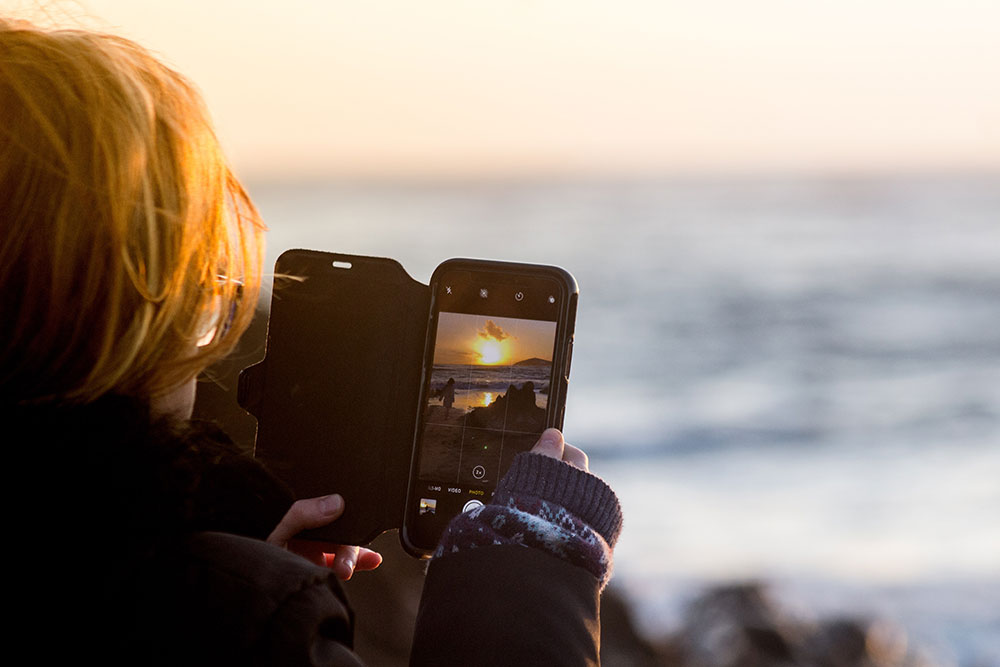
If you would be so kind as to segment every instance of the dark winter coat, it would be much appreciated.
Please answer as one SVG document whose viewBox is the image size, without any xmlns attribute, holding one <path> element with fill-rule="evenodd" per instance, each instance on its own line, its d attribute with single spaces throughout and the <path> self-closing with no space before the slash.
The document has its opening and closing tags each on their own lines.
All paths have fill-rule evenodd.
<svg viewBox="0 0 1000 667">
<path fill-rule="evenodd" d="M 0 408 L 8 439 L 8 467 L 31 492 L 13 524 L 28 546 L 32 585 L 21 591 L 26 632 L 38 631 L 52 639 L 45 647 L 46 661 L 96 659 L 99 664 L 206 665 L 360 665 L 352 649 L 354 618 L 342 589 L 330 571 L 263 541 L 293 502 L 288 490 L 211 426 L 151 420 L 142 404 L 112 396 L 85 408 Z M 429 568 L 413 643 L 413 665 L 596 665 L 599 628 L 597 579 L 586 571 L 537 550 L 513 545 L 475 549 L 438 558 Z"/>
</svg>

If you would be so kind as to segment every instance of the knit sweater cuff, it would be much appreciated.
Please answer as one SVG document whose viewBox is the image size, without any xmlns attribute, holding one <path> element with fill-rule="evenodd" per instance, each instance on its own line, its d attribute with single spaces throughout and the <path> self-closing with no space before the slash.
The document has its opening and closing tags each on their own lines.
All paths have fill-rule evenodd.
<svg viewBox="0 0 1000 667">
<path fill-rule="evenodd" d="M 603 537 L 610 547 L 614 547 L 622 528 L 622 514 L 620 504 L 613 490 L 600 478 L 573 466 L 550 457 L 528 452 L 517 455 L 507 473 L 498 485 L 492 503 L 504 505 L 519 497 L 532 496 L 561 506 L 576 516 Z"/>
<path fill-rule="evenodd" d="M 613 565 L 612 549 L 620 533 L 622 521 L 620 505 L 613 491 L 599 478 L 569 464 L 543 455 L 523 453 L 516 456 L 489 504 L 462 513 L 452 519 L 435 552 L 435 557 L 492 545 L 517 544 L 541 550 L 592 573 L 602 589 L 609 579 Z"/>
</svg>

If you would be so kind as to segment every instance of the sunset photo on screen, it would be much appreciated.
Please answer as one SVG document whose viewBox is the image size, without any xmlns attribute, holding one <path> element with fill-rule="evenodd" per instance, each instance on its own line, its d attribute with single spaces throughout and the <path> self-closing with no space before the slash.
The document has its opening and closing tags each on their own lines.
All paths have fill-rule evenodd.
<svg viewBox="0 0 1000 667">
<path fill-rule="evenodd" d="M 530 448 L 545 426 L 556 322 L 440 312 L 432 373 L 425 407 L 421 477 L 470 483 L 494 481 L 516 453 Z"/>
</svg>

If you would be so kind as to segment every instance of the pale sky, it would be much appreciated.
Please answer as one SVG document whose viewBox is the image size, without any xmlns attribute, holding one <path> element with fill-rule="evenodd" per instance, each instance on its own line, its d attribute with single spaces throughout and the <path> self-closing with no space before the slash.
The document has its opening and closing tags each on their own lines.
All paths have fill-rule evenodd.
<svg viewBox="0 0 1000 667">
<path fill-rule="evenodd" d="M 228 152 L 244 176 L 516 174 L 562 172 L 631 173 L 732 170 L 1000 169 L 1000 2 L 993 0 L 330 0 L 83 0 L 45 3 L 55 13 L 92 14 L 109 29 L 142 42 L 195 81 L 205 94 Z M 0 0 L 3 8 L 38 4 Z"/>
</svg>

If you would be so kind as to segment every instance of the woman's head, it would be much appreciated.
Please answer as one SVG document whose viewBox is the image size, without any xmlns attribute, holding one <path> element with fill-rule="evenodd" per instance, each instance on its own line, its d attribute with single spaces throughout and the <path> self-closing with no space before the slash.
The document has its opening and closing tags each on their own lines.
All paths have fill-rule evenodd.
<svg viewBox="0 0 1000 667">
<path fill-rule="evenodd" d="M 190 83 L 129 40 L 85 31 L 46 31 L 0 18 L 0 391 L 2 400 L 24 402 L 47 400 L 86 402 L 110 392 L 152 399 L 172 390 L 230 351 L 252 316 L 260 283 L 263 228 L 248 196 L 226 164 L 200 96 Z"/>
</svg>

